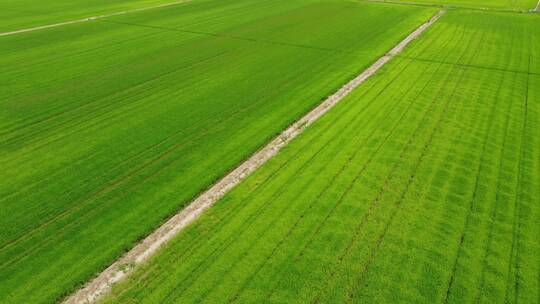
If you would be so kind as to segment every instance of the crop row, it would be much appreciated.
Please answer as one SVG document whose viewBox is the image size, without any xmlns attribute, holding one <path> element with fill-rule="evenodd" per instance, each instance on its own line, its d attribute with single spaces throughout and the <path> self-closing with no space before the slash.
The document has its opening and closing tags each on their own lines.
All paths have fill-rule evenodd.
<svg viewBox="0 0 540 304">
<path fill-rule="evenodd" d="M 17 35 L 1 37 L 0 64 L 4 67 L 0 79 L 6 89 L 0 92 L 0 164 L 2 171 L 0 178 L 0 303 L 49 303 L 70 292 L 105 267 L 217 179 L 381 55 L 433 13 L 431 9 L 393 7 L 349 2 L 296 0 L 292 1 L 197 1 L 188 4 Z"/>
<path fill-rule="evenodd" d="M 402 302 L 429 303 L 498 302 L 533 303 L 540 293 L 538 282 L 540 263 L 535 255 L 540 249 L 538 240 L 540 208 L 540 138 L 535 135 L 540 125 L 539 78 L 535 71 L 538 55 L 529 50 L 539 47 L 531 36 L 535 16 L 453 11 L 445 16 L 417 42 L 308 130 L 272 160 L 210 210 L 196 223 L 184 231 L 159 254 L 124 283 L 116 287 L 104 303 L 205 302 L 345 303 Z M 507 36 L 508 27 L 515 37 Z M 514 43 L 491 43 L 510 40 Z"/>
</svg>

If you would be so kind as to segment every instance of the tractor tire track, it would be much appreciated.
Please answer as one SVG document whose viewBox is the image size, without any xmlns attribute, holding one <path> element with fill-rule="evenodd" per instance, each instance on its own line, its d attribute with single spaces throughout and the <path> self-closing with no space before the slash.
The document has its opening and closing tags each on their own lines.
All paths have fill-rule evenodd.
<svg viewBox="0 0 540 304">
<path fill-rule="evenodd" d="M 522 183 L 524 167 L 523 163 L 524 157 L 524 152 L 526 144 L 527 123 L 528 117 L 528 99 L 530 76 L 528 75 L 526 80 L 525 91 L 523 122 L 522 132 L 520 142 L 519 158 L 517 180 L 517 188 L 514 200 L 514 217 L 512 233 L 512 242 L 510 254 L 509 265 L 507 275 L 507 285 L 505 293 L 505 304 L 510 302 L 509 295 L 510 297 L 509 290 L 513 286 L 514 292 L 513 303 L 517 303 L 519 294 L 519 281 L 520 277 L 519 252 L 521 229 L 522 223 L 521 216 L 522 202 L 521 202 L 523 183 Z M 512 268 L 514 271 L 514 283 L 511 287 Z M 528 70 L 530 70 L 531 56 L 529 56 Z"/>
<path fill-rule="evenodd" d="M 337 260 L 340 266 L 359 240 L 360 233 L 369 221 L 374 209 L 380 205 L 381 198 L 385 192 L 389 191 L 389 187 L 396 171 L 400 166 L 408 150 L 415 142 L 419 133 L 426 124 L 426 120 L 431 117 L 439 96 L 444 91 L 444 87 L 441 87 L 435 98 L 433 98 L 431 103 L 414 132 L 401 152 L 390 173 L 376 196 L 372 201 L 368 209 L 359 224 L 355 227 L 353 237 L 345 249 Z M 390 219 L 385 226 L 383 233 L 377 240 L 376 245 L 372 253 L 365 266 L 365 270 L 360 275 L 365 272 L 375 257 L 387 231 L 389 226 L 393 219 L 402 201 L 405 197 L 416 175 L 416 171 L 427 151 L 436 133 L 439 129 L 443 122 L 451 100 L 449 98 L 442 110 L 440 115 L 432 131 L 428 140 L 425 144 L 421 154 L 415 165 L 413 171 L 407 181 L 407 183 L 400 195 L 400 198 L 396 204 L 391 214 Z M 331 283 L 338 271 L 336 266 L 325 282 Z M 319 303 L 321 295 L 328 289 L 322 288 L 320 293 L 312 303 Z M 348 298 L 351 299 L 351 294 L 349 293 Z M 462 73 L 460 79 L 463 77 L 464 73 Z M 456 90 L 459 85 L 456 85 Z M 448 77 L 453 74 L 450 73 Z"/>
<path fill-rule="evenodd" d="M 488 122 L 487 131 L 485 132 L 484 141 L 479 157 L 480 157 L 478 166 L 476 173 L 472 196 L 470 200 L 464 225 L 461 232 L 458 242 L 458 248 L 456 256 L 453 265 L 451 273 L 446 290 L 445 295 L 443 302 L 446 304 L 448 303 L 451 292 L 454 282 L 456 272 L 458 267 L 458 263 L 461 256 L 462 248 L 471 217 L 475 207 L 476 197 L 480 179 L 480 173 L 482 172 L 484 161 L 483 163 L 484 156 L 485 158 L 488 143 L 488 139 L 492 128 L 494 124 L 493 122 L 496 112 L 496 107 L 491 107 Z M 475 48 L 477 49 L 471 57 L 469 61 L 471 61 L 475 58 L 478 53 L 479 48 Z M 485 36 L 482 36 L 480 40 L 480 46 L 484 40 Z"/>
<path fill-rule="evenodd" d="M 381 245 L 396 215 L 401 208 L 402 203 L 409 191 L 410 186 L 411 186 L 417 174 L 418 169 L 422 163 L 422 161 L 431 147 L 436 134 L 440 131 L 445 121 L 449 107 L 453 99 L 456 95 L 466 73 L 464 69 L 452 93 L 447 102 L 439 120 L 430 135 L 429 139 L 425 145 L 420 156 L 417 161 L 410 177 L 407 182 L 407 184 L 398 201 L 395 205 L 389 220 L 386 224 L 382 234 L 378 238 L 374 247 L 363 269 L 360 274 L 355 287 L 358 287 L 362 283 L 369 268 L 377 256 Z M 353 300 L 354 296 L 353 292 L 360 289 L 353 289 L 354 290 L 349 291 L 348 298 L 349 303 Z M 454 128 L 459 129 L 456 125 Z"/>
<path fill-rule="evenodd" d="M 484 290 L 485 284 L 485 279 L 487 268 L 487 261 L 490 253 L 493 240 L 494 229 L 496 224 L 497 207 L 500 202 L 501 192 L 502 191 L 498 190 L 495 196 L 495 199 L 490 211 L 489 220 L 490 224 L 488 232 L 486 248 L 483 256 L 481 262 L 481 268 L 482 270 L 479 283 L 480 288 L 478 289 L 478 293 L 475 300 L 476 303 L 480 303 L 482 295 L 481 291 Z M 504 136 L 500 151 L 501 158 L 499 162 L 497 180 L 497 189 L 500 189 L 502 185 L 502 181 L 504 157 L 504 153 L 507 145 L 507 141 L 509 136 L 510 117 L 508 115 L 505 122 L 504 131 L 505 129 Z M 513 103 L 514 102 L 510 102 L 506 111 L 508 113 L 510 113 Z M 516 77 L 514 77 L 513 82 L 512 88 L 515 88 Z M 512 93 L 514 92 L 512 89 Z"/>
</svg>

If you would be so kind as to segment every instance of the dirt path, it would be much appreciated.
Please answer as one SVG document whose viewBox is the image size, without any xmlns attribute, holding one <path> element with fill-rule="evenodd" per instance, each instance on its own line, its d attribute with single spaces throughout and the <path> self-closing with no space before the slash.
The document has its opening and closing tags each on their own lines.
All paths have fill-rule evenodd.
<svg viewBox="0 0 540 304">
<path fill-rule="evenodd" d="M 180 1 L 172 2 L 158 5 L 154 6 L 140 8 L 129 10 L 112 13 L 103 15 L 93 16 L 81 19 L 74 20 L 52 24 L 35 27 L 0 33 L 0 37 L 35 31 L 52 28 L 73 24 L 87 22 L 109 17 L 117 16 L 137 12 L 159 8 L 167 7 L 176 5 L 188 2 L 189 0 L 182 0 Z"/>
<path fill-rule="evenodd" d="M 122 257 L 102 272 L 95 278 L 64 301 L 65 304 L 80 303 L 93 303 L 110 290 L 112 285 L 120 281 L 133 271 L 134 267 L 151 257 L 164 244 L 170 240 L 181 230 L 198 218 L 205 210 L 213 205 L 229 191 L 280 151 L 287 144 L 328 111 L 352 91 L 381 68 L 385 64 L 404 49 L 407 45 L 441 17 L 445 11 L 441 10 L 428 21 L 419 27 L 391 50 L 380 58 L 362 73 L 345 85 L 314 109 L 285 130 L 277 137 L 206 191 L 199 196 L 180 212 L 175 215 Z"/>
</svg>

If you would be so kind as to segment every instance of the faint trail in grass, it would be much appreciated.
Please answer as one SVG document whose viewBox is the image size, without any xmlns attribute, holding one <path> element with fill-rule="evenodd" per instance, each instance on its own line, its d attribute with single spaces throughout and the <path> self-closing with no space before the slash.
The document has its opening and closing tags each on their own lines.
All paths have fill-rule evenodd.
<svg viewBox="0 0 540 304">
<path fill-rule="evenodd" d="M 472 214 L 475 207 L 476 198 L 477 192 L 479 185 L 480 178 L 483 167 L 484 161 L 483 161 L 486 154 L 488 139 L 492 128 L 494 124 L 493 122 L 496 112 L 496 107 L 491 107 L 488 122 L 488 128 L 486 132 L 484 137 L 482 149 L 480 153 L 480 158 L 476 173 L 472 196 L 470 200 L 465 221 L 458 243 L 458 251 L 455 259 L 453 265 L 451 273 L 445 294 L 444 303 L 447 304 L 449 300 L 450 293 L 454 283 L 455 275 L 458 267 L 458 263 L 461 256 L 462 251 L 462 247 Z M 483 40 L 484 36 L 483 35 L 481 40 L 480 38 L 480 45 Z M 471 60 L 477 54 L 475 51 L 475 55 L 471 56 Z M 476 48 L 477 51 L 480 48 Z"/>
<path fill-rule="evenodd" d="M 141 27 L 155 29 L 163 31 L 168 31 L 184 33 L 197 35 L 210 36 L 218 38 L 222 38 L 245 41 L 260 43 L 264 43 L 268 44 L 285 46 L 305 49 L 309 49 L 321 51 L 325 51 L 336 52 L 341 51 L 337 49 L 318 47 L 314 46 L 291 43 L 281 42 L 269 40 L 260 39 L 235 36 L 209 32 L 190 30 L 175 28 L 135 23 L 130 22 L 120 21 L 103 20 L 103 22 L 118 24 Z"/>
<path fill-rule="evenodd" d="M 425 145 L 420 156 L 417 161 L 405 188 L 401 195 L 392 212 L 390 218 L 387 222 L 381 236 L 377 239 L 376 244 L 371 253 L 368 260 L 360 274 L 355 287 L 362 288 L 357 286 L 359 286 L 365 278 L 366 273 L 378 254 L 381 245 L 387 233 L 390 226 L 391 226 L 396 215 L 400 209 L 401 205 L 407 194 L 410 186 L 411 186 L 417 174 L 417 171 L 432 144 L 433 140 L 443 125 L 451 102 L 456 95 L 466 73 L 464 69 L 447 102 L 439 120 L 430 135 L 429 139 Z M 355 292 L 359 289 L 354 289 L 349 292 L 349 303 L 353 300 L 354 296 L 353 292 Z"/>
<path fill-rule="evenodd" d="M 521 228 L 522 224 L 521 217 L 521 210 L 522 204 L 521 202 L 523 183 L 522 184 L 523 172 L 524 148 L 526 144 L 526 137 L 528 114 L 528 97 L 530 77 L 527 77 L 525 88 L 525 94 L 522 133 L 520 141 L 520 145 L 517 181 L 517 189 L 514 201 L 514 216 L 512 232 L 512 241 L 509 264 L 507 275 L 507 286 L 505 292 L 505 303 L 509 303 L 510 301 L 509 297 L 510 295 L 509 291 L 512 285 L 514 292 L 513 303 L 517 303 L 519 292 L 520 269 L 519 266 L 519 252 Z M 514 284 L 511 285 L 512 267 L 514 268 Z M 528 69 L 530 69 L 531 57 L 529 55 Z"/>
<path fill-rule="evenodd" d="M 398 166 L 402 161 L 397 161 L 395 166 L 393 167 L 389 176 L 386 180 L 380 191 L 370 205 L 368 210 L 362 219 L 355 231 L 360 231 L 368 220 L 371 211 L 379 200 L 389 183 L 392 177 L 394 171 L 397 170 Z M 341 264 L 345 257 L 350 251 L 352 247 L 356 241 L 356 237 L 352 238 L 353 239 L 346 248 L 344 252 L 338 259 L 338 263 Z M 432 110 L 438 98 L 434 98 L 431 103 L 429 109 L 424 113 L 423 122 L 428 116 L 427 114 Z M 402 159 L 406 150 L 407 150 L 415 136 L 414 134 L 409 140 L 407 144 L 405 149 L 400 153 L 400 159 Z M 303 255 L 303 253 L 307 248 L 312 241 L 315 236 L 315 233 L 312 238 L 300 253 L 296 259 Z M 319 301 L 325 291 L 323 288 L 314 301 L 315 303 Z M 422 89 L 418 95 L 419 97 L 428 86 L 429 82 L 427 82 Z M 330 278 L 333 278 L 336 274 L 338 270 L 334 270 L 329 274 Z M 419 131 L 423 124 L 424 123 L 420 123 L 416 129 L 414 133 L 415 134 Z M 442 65 L 439 64 L 436 70 L 435 75 Z M 445 107 L 445 111 L 450 101 L 448 101 Z M 327 284 L 331 281 L 330 279 L 326 280 Z M 439 95 L 442 91 L 442 87 L 438 93 Z M 452 40 L 450 39 L 446 41 L 449 43 Z M 355 236 L 359 233 L 355 232 Z M 461 56 L 465 55 L 463 52 Z M 439 118 L 442 119 L 442 116 Z"/>
<path fill-rule="evenodd" d="M 498 168 L 497 185 L 497 189 L 495 200 L 491 209 L 490 216 L 489 218 L 491 223 L 489 227 L 488 236 L 486 247 L 482 260 L 481 265 L 482 270 L 479 285 L 478 293 L 475 301 L 479 304 L 482 294 L 482 290 L 484 289 L 487 264 L 487 258 L 488 258 L 493 240 L 493 233 L 495 225 L 496 219 L 496 213 L 498 204 L 500 199 L 500 195 L 502 183 L 503 167 L 504 159 L 504 153 L 508 136 L 510 121 L 510 117 L 511 116 L 507 115 L 504 128 L 505 131 L 500 151 L 500 159 Z M 511 113 L 510 112 L 513 102 L 508 103 L 507 113 Z M 515 76 L 513 82 L 515 85 Z M 514 85 L 511 87 L 513 88 L 516 86 Z"/>
<path fill-rule="evenodd" d="M 536 302 L 540 304 L 540 268 L 539 266 L 538 269 L 539 269 L 538 273 L 537 278 L 537 295 L 538 301 Z M 536 187 L 538 188 L 537 199 L 537 203 L 540 203 L 540 187 Z M 540 255 L 537 256 L 538 262 L 538 264 L 540 267 Z M 538 162 L 540 165 L 540 153 L 538 153 Z M 537 242 L 540 246 L 540 238 L 538 238 Z M 538 179 L 537 180 L 538 182 Z"/>
<path fill-rule="evenodd" d="M 0 37 L 5 36 L 9 36 L 22 33 L 30 32 L 63 26 L 73 24 L 88 22 L 105 18 L 110 17 L 124 15 L 132 13 L 161 8 L 173 6 L 185 3 L 191 0 L 182 0 L 180 1 L 172 2 L 158 5 L 135 9 L 122 11 L 117 12 L 108 14 L 93 16 L 75 20 L 68 21 L 52 24 L 35 27 L 23 29 L 7 32 L 0 33 Z"/>
<path fill-rule="evenodd" d="M 300 223 L 314 206 L 317 204 L 322 197 L 334 184 L 337 179 L 357 156 L 361 149 L 357 149 L 348 159 L 347 161 L 331 179 L 331 182 L 329 182 L 312 202 L 304 210 L 285 235 L 274 247 L 264 260 L 250 276 L 233 296 L 229 300 L 229 302 L 235 302 L 251 281 L 264 267 L 275 253 L 296 229 Z M 378 144 L 377 148 L 363 165 L 349 186 L 349 190 L 364 172 L 380 150 L 397 128 L 399 124 L 412 105 L 414 103 L 410 103 L 402 114 L 396 121 L 394 126 L 383 140 Z M 389 81 L 385 88 L 382 89 L 374 99 L 375 99 L 383 93 L 387 87 L 391 85 L 392 81 Z M 365 141 L 369 141 L 378 129 L 375 127 Z M 336 204 L 333 209 L 342 201 L 345 196 L 347 191 L 345 191 Z M 400 71 L 394 79 L 398 77 L 401 73 Z M 321 147 L 325 147 L 327 145 L 321 145 Z"/>
<path fill-rule="evenodd" d="M 162 245 L 170 240 L 181 230 L 200 216 L 202 212 L 214 204 L 229 191 L 277 153 L 287 144 L 315 121 L 327 112 L 347 95 L 371 76 L 425 30 L 440 18 L 445 11 L 439 11 L 430 20 L 423 24 L 361 74 L 345 85 L 339 90 L 310 112 L 284 131 L 267 145 L 197 198 L 190 204 L 151 234 L 84 287 L 67 298 L 64 303 L 93 302 L 99 299 L 102 295 L 110 290 L 111 285 L 123 279 L 128 273 L 132 272 L 132 268 L 126 269 L 121 265 L 134 265 L 139 264 L 155 253 Z"/>
<path fill-rule="evenodd" d="M 379 205 L 382 195 L 387 191 L 394 176 L 394 172 L 398 169 L 407 150 L 415 141 L 418 133 L 425 124 L 425 120 L 430 117 L 438 98 L 433 98 L 430 108 L 426 111 L 422 121 L 418 125 L 413 135 L 409 140 L 400 154 L 399 160 L 395 162 L 389 177 L 388 177 L 377 195 L 372 202 L 359 225 L 355 228 L 353 238 L 342 253 L 337 260 L 340 266 L 344 260 L 346 256 L 350 254 L 352 249 L 357 243 L 362 229 L 369 220 L 373 209 Z M 370 255 L 364 268 L 360 275 L 360 282 L 364 273 L 368 270 L 369 266 L 376 256 L 379 248 L 394 217 L 409 189 L 416 175 L 416 170 L 420 165 L 421 161 L 425 156 L 434 136 L 439 129 L 443 122 L 447 111 L 450 104 L 451 98 L 448 98 L 434 128 L 433 128 L 429 138 L 425 144 L 421 154 L 416 162 L 412 173 L 407 181 L 407 183 L 400 195 L 400 199 L 396 203 L 389 220 L 386 225 L 381 236 L 377 239 L 376 244 Z M 337 267 L 331 271 L 328 279 L 326 280 L 327 284 L 332 281 L 337 273 Z M 318 296 L 314 299 L 312 303 L 319 303 L 324 292 L 329 289 L 322 288 Z M 454 89 L 453 93 L 454 95 L 465 73 L 462 72 L 459 80 Z M 354 296 L 350 290 L 348 295 L 348 301 L 351 302 Z M 439 96 L 443 91 L 444 85 L 435 96 Z"/>
<path fill-rule="evenodd" d="M 419 61 L 437 63 L 459 66 L 467 68 L 473 68 L 478 69 L 495 71 L 504 72 L 515 73 L 529 75 L 533 75 L 540 76 L 540 73 L 534 72 L 529 70 L 525 71 L 515 70 L 504 68 L 493 67 L 482 65 L 471 64 L 467 64 L 456 62 L 446 62 L 442 60 L 436 60 L 432 59 L 422 58 L 400 55 L 399 58 L 407 58 Z"/>
</svg>

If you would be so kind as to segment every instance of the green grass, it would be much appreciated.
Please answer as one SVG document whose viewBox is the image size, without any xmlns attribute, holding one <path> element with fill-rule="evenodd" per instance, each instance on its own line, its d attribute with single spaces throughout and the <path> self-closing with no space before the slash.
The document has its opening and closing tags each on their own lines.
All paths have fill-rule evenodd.
<svg viewBox="0 0 540 304">
<path fill-rule="evenodd" d="M 430 5 L 454 7 L 477 9 L 486 9 L 516 11 L 523 11 L 525 12 L 536 8 L 537 4 L 537 0 L 385 0 L 386 2 L 395 3 L 400 3 L 424 5 Z"/>
<path fill-rule="evenodd" d="M 540 73 L 540 29 L 538 25 L 540 21 L 540 16 L 533 14 L 528 15 L 505 13 L 482 14 L 465 10 L 458 10 L 445 17 L 444 21 L 433 26 L 439 31 L 432 30 L 425 35 L 429 37 L 418 41 L 421 46 L 410 50 L 400 56 L 404 58 L 413 57 L 426 62 L 456 64 L 466 67 L 497 71 Z M 447 42 L 443 39 L 435 39 L 438 35 L 446 36 L 455 31 L 466 39 L 474 39 L 470 45 L 466 43 L 461 39 Z M 466 53 L 463 58 L 461 54 L 465 52 L 467 48 L 477 49 L 475 53 Z M 427 45 L 437 51 L 433 52 L 421 52 Z M 495 22 L 499 17 L 501 21 Z"/>
<path fill-rule="evenodd" d="M 0 303 L 49 303 L 65 295 L 111 263 L 136 242 L 296 119 L 361 71 L 433 14 L 435 10 L 337 1 L 203 1 L 99 21 L 10 36 L 0 37 L 0 84 L 0 168 Z"/>
<path fill-rule="evenodd" d="M 107 0 L 48 0 L 45 5 L 43 2 L 34 0 L 3 0 L 0 4 L 0 32 L 12 31 L 30 27 L 40 26 L 74 20 L 98 15 L 114 13 L 122 11 L 142 8 L 174 2 L 176 0 L 117 0 L 113 1 Z"/>
<path fill-rule="evenodd" d="M 539 38 L 538 16 L 450 11 L 400 56 L 360 87 L 259 170 L 214 206 L 125 282 L 117 286 L 104 303 L 473 303 L 537 303 L 540 296 L 539 280 L 540 224 L 540 101 Z"/>
</svg>

